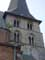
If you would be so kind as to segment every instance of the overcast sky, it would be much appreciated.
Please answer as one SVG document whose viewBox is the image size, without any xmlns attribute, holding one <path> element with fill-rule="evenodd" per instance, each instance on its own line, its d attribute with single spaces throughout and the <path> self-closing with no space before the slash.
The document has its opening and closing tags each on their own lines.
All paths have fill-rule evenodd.
<svg viewBox="0 0 45 60">
<path fill-rule="evenodd" d="M 30 13 L 36 18 L 41 20 L 42 22 L 40 25 L 40 29 L 43 34 L 44 41 L 45 43 L 45 0 L 26 0 Z M 11 0 L 0 0 L 0 11 L 6 11 L 8 9 L 9 5 L 9 4 Z"/>
<path fill-rule="evenodd" d="M 29 10 L 34 17 L 41 20 L 42 22 L 40 25 L 40 29 L 43 34 L 44 44 L 45 42 L 45 0 L 26 0 L 28 5 Z"/>
</svg>

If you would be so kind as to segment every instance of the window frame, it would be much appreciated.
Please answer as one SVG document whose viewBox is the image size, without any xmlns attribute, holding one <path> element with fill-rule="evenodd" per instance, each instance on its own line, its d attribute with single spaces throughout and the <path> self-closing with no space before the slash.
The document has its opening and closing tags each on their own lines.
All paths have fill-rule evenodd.
<svg viewBox="0 0 45 60">
<path fill-rule="evenodd" d="M 27 23 L 27 28 L 28 30 L 32 30 L 32 23 Z"/>
<path fill-rule="evenodd" d="M 34 46 L 34 37 L 33 36 L 29 36 L 28 38 L 29 42 L 30 45 L 33 46 Z M 30 40 L 29 38 L 30 37 Z"/>
<path fill-rule="evenodd" d="M 19 27 L 19 20 L 14 20 L 14 27 Z"/>
<path fill-rule="evenodd" d="M 19 32 L 15 32 L 14 35 L 14 41 L 17 43 L 21 42 L 20 41 L 20 33 Z"/>
</svg>

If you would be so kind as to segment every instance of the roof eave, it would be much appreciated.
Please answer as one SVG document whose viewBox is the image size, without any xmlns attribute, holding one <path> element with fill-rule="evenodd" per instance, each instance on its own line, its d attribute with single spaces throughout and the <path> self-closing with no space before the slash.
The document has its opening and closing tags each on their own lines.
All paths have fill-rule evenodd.
<svg viewBox="0 0 45 60">
<path fill-rule="evenodd" d="M 14 14 L 12 12 L 8 12 L 6 11 L 3 16 L 4 20 L 8 14 L 10 15 L 22 17 L 26 19 L 31 19 L 31 20 L 39 23 L 40 25 L 42 21 L 41 20 L 33 19 L 29 17 L 20 15 Z"/>
</svg>

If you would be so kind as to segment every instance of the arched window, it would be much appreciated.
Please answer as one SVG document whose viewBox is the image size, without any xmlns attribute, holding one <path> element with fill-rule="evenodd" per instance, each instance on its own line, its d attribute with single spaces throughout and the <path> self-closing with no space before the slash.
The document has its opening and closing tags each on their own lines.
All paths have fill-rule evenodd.
<svg viewBox="0 0 45 60">
<path fill-rule="evenodd" d="M 22 35 L 20 31 L 19 30 L 15 30 L 15 31 L 10 33 L 10 41 L 16 42 L 19 43 L 21 42 Z"/>
<path fill-rule="evenodd" d="M 34 38 L 32 36 L 32 44 L 34 47 Z"/>
<path fill-rule="evenodd" d="M 14 27 L 16 27 L 16 20 L 14 20 Z"/>
<path fill-rule="evenodd" d="M 31 46 L 31 37 L 29 35 L 29 43 Z"/>
<path fill-rule="evenodd" d="M 34 46 L 34 40 L 33 36 L 29 36 L 28 39 L 29 39 L 29 43 L 30 45 Z"/>
<path fill-rule="evenodd" d="M 20 39 L 20 33 L 19 32 L 15 32 L 14 34 L 14 38 L 15 42 L 19 43 Z"/>
<path fill-rule="evenodd" d="M 32 24 L 27 23 L 29 24 L 27 24 L 27 29 L 30 30 L 32 30 Z"/>
<path fill-rule="evenodd" d="M 14 27 L 19 27 L 19 21 L 18 20 L 14 20 Z"/>
</svg>

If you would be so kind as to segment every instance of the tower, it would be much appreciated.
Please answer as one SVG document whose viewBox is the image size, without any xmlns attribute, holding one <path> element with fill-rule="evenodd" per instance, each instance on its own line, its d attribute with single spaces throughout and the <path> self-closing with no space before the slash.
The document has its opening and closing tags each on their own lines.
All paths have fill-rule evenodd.
<svg viewBox="0 0 45 60">
<path fill-rule="evenodd" d="M 9 8 L 8 8 L 8 11 L 5 12 L 3 18 L 5 22 L 5 26 L 6 26 L 6 28 L 8 28 L 10 30 L 10 38 L 9 40 L 8 43 L 11 47 L 13 47 L 13 52 L 14 54 L 12 55 L 14 58 L 13 58 L 15 60 L 17 59 L 17 60 L 27 60 L 27 59 L 30 60 L 31 59 L 31 60 L 38 60 L 41 59 L 39 56 L 40 56 L 40 51 L 41 51 L 41 48 L 44 48 L 43 37 L 42 37 L 42 33 L 40 32 L 40 28 L 39 28 L 40 23 L 42 22 L 40 20 L 35 19 L 31 14 L 31 13 L 29 13 L 27 5 L 26 5 L 26 0 L 11 0 L 11 2 Z M 42 60 L 43 60 L 43 59 Z"/>
</svg>

